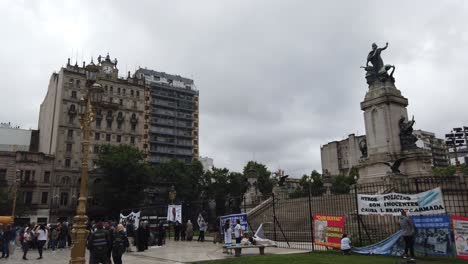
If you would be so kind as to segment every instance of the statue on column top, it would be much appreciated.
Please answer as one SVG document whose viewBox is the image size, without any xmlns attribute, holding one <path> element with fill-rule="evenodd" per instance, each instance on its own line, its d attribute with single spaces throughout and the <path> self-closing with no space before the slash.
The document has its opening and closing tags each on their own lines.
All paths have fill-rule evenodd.
<svg viewBox="0 0 468 264">
<path fill-rule="evenodd" d="M 384 48 L 378 48 L 377 44 L 375 43 L 372 44 L 372 50 L 368 53 L 367 59 L 366 66 L 361 66 L 361 68 L 364 68 L 367 73 L 366 74 L 367 83 L 372 84 L 377 81 L 384 82 L 389 81 L 394 82 L 393 74 L 396 66 L 385 64 L 384 63 L 380 53 L 388 47 L 388 41 Z M 387 72 L 392 69 L 390 76 Z M 371 65 L 368 65 L 370 61 Z"/>
</svg>

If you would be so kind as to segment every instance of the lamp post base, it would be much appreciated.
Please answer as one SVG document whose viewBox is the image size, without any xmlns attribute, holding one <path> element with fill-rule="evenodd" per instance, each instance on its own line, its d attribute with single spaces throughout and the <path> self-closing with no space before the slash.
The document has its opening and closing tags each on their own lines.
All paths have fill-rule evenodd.
<svg viewBox="0 0 468 264">
<path fill-rule="evenodd" d="M 76 215 L 74 218 L 74 223 L 72 231 L 73 243 L 71 250 L 71 255 L 70 264 L 86 264 L 85 253 L 86 255 L 86 248 L 87 240 L 89 232 L 86 225 L 88 217 L 85 215 Z"/>
</svg>

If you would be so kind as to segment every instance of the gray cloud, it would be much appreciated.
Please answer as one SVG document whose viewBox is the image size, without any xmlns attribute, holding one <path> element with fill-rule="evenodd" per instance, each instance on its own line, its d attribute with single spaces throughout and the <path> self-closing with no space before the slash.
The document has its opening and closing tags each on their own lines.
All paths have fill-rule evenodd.
<svg viewBox="0 0 468 264">
<path fill-rule="evenodd" d="M 415 115 L 417 128 L 436 132 L 440 136 L 452 127 L 467 124 L 468 116 L 463 113 L 467 97 L 466 84 L 468 80 L 464 67 L 468 60 L 468 54 L 465 50 L 468 45 L 468 11 L 464 1 L 394 1 L 385 3 L 373 1 L 149 1 L 0 1 L 0 33 L 3 37 L 0 52 L 0 69 L 3 74 L 0 120 L 35 128 L 40 104 L 45 95 L 50 74 L 60 68 L 70 56 L 79 61 L 108 52 L 119 60 L 121 74 L 140 66 L 194 78 L 200 92 L 200 132 L 201 154 L 215 158 L 215 165 L 240 171 L 247 160 L 254 159 L 265 163 L 273 170 L 280 167 L 295 176 L 320 168 L 320 145 L 332 140 L 339 140 L 351 133 L 364 133 L 362 114 L 359 105 L 367 89 L 361 68 L 373 41 L 383 46 L 387 40 L 391 46 L 383 54 L 384 62 L 396 65 L 397 86 L 409 100 L 409 115 Z"/>
</svg>

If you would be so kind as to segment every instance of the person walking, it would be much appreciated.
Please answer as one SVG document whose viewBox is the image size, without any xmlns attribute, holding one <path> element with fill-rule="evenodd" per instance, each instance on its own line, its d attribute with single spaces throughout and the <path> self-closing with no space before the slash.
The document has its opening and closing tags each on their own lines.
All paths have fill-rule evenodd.
<svg viewBox="0 0 468 264">
<path fill-rule="evenodd" d="M 238 218 L 236 221 L 236 226 L 234 228 L 234 234 L 235 236 L 236 244 L 240 244 L 243 236 L 243 232 L 242 227 L 240 224 L 240 220 Z"/>
<path fill-rule="evenodd" d="M 407 212 L 403 210 L 401 212 L 400 222 L 401 234 L 404 240 L 405 244 L 405 251 L 403 256 L 404 260 L 408 258 L 408 250 L 410 254 L 410 261 L 414 261 L 415 260 L 414 249 L 414 225 L 411 219 L 407 216 Z"/>
<path fill-rule="evenodd" d="M 44 225 L 39 225 L 35 230 L 35 234 L 34 234 L 37 239 L 37 247 L 39 255 L 39 258 L 37 259 L 42 259 L 43 252 L 43 248 L 46 243 L 48 235 L 48 231 L 46 229 Z"/>
<path fill-rule="evenodd" d="M 223 227 L 224 235 L 224 243 L 225 247 L 223 247 L 223 253 L 228 254 L 232 254 L 232 249 L 230 249 L 226 248 L 232 244 L 232 229 L 229 218 L 227 219 Z"/>
<path fill-rule="evenodd" d="M 113 236 L 112 247 L 112 257 L 114 264 L 122 264 L 122 256 L 126 250 L 129 245 L 129 242 L 127 236 L 126 236 L 124 231 L 124 227 L 122 224 L 118 224 L 114 234 Z"/>
<path fill-rule="evenodd" d="M 109 264 L 108 259 L 108 252 L 110 245 L 109 236 L 107 231 L 103 229 L 103 224 L 99 222 L 96 226 L 97 228 L 94 233 L 90 235 L 88 243 L 88 248 L 92 256 L 93 264 L 98 264 L 100 263 L 105 264 Z"/>
<path fill-rule="evenodd" d="M 193 229 L 193 225 L 191 221 L 192 220 L 188 220 L 187 222 L 186 229 L 186 235 L 187 241 L 192 241 L 194 233 Z"/>
<path fill-rule="evenodd" d="M 205 233 L 207 229 L 207 225 L 205 221 L 203 220 L 200 221 L 199 231 L 199 233 L 200 231 L 199 236 L 197 241 L 200 242 L 204 242 L 205 238 Z"/>
</svg>

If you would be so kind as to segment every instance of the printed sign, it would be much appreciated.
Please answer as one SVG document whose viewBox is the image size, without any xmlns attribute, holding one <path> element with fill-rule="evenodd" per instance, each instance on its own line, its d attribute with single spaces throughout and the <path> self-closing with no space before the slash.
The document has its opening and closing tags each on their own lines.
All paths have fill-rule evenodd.
<svg viewBox="0 0 468 264">
<path fill-rule="evenodd" d="M 319 245 L 329 247 L 340 249 L 341 247 L 341 239 L 344 232 L 345 216 L 338 216 L 324 215 L 314 214 L 313 218 L 314 220 L 314 241 L 315 245 Z"/>
<path fill-rule="evenodd" d="M 452 248 L 450 226 L 450 217 L 447 215 L 432 215 L 430 216 L 415 216 L 411 217 L 415 227 L 415 251 L 420 254 L 434 256 L 447 256 L 451 254 Z"/>
<path fill-rule="evenodd" d="M 182 206 L 180 205 L 168 205 L 167 217 L 167 221 L 175 222 L 177 221 L 180 223 L 182 223 Z"/>
<path fill-rule="evenodd" d="M 463 217 L 452 215 L 452 220 L 454 232 L 454 237 L 456 252 L 457 257 L 461 259 L 468 260 L 468 217 Z"/>
<path fill-rule="evenodd" d="M 138 229 L 140 220 L 140 217 L 141 211 L 137 212 L 133 212 L 126 216 L 125 216 L 122 214 L 120 214 L 120 219 L 119 223 L 126 227 L 127 224 L 132 223 L 133 223 L 135 229 Z"/>
<path fill-rule="evenodd" d="M 405 210 L 410 212 L 410 214 L 419 215 L 425 215 L 442 214 L 446 212 L 442 194 L 440 187 L 428 191 L 416 194 L 408 194 L 392 193 L 380 195 L 368 195 L 358 194 L 358 210 L 360 215 L 388 215 L 399 216 L 401 211 Z"/>
<path fill-rule="evenodd" d="M 243 213 L 241 214 L 235 214 L 223 216 L 220 217 L 220 226 L 221 234 L 224 234 L 224 229 L 223 227 L 227 219 L 231 220 L 230 221 L 230 225 L 232 226 L 233 233 L 234 231 L 234 227 L 236 224 L 236 220 L 238 219 L 240 220 L 240 224 L 244 232 L 249 232 L 247 218 L 247 214 Z"/>
</svg>

